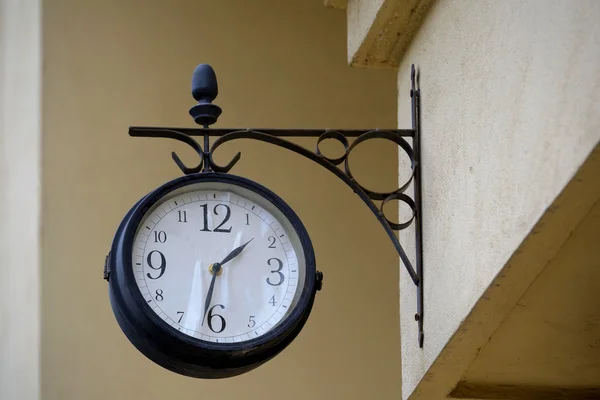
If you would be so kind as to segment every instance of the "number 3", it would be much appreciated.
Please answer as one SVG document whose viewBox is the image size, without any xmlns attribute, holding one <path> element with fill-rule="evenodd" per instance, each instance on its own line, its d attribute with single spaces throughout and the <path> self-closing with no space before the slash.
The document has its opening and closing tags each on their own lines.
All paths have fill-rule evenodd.
<svg viewBox="0 0 600 400">
<path fill-rule="evenodd" d="M 280 271 L 282 270 L 283 266 L 283 265 L 282 261 L 276 258 L 272 258 L 267 261 L 268 265 L 271 265 L 271 261 L 274 260 L 278 263 L 278 268 L 269 272 L 273 273 L 277 273 L 279 277 L 279 282 L 275 283 L 272 283 L 268 277 L 265 281 L 270 285 L 274 286 L 278 286 L 282 284 L 285 280 L 285 276 Z"/>
</svg>

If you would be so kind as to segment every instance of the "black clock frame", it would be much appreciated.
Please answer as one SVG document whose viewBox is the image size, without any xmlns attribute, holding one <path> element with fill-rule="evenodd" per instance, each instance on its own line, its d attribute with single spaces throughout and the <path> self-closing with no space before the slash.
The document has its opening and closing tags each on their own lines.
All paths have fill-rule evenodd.
<svg viewBox="0 0 600 400">
<path fill-rule="evenodd" d="M 274 357 L 289 345 L 303 328 L 311 312 L 316 292 L 320 289 L 322 274 L 316 271 L 314 251 L 308 234 L 299 217 L 279 196 L 260 184 L 239 176 L 213 172 L 188 175 L 169 181 L 145 196 L 134 205 L 124 218 L 117 231 L 106 263 L 105 278 L 109 280 L 109 295 L 114 314 L 122 330 L 135 347 L 148 358 L 165 368 L 177 373 L 197 378 L 225 378 L 248 372 Z M 154 312 L 143 297 L 135 281 L 132 264 L 132 247 L 135 234 L 142 219 L 155 203 L 174 190 L 200 182 L 215 182 L 235 185 L 252 191 L 277 207 L 290 222 L 298 236 L 304 252 L 306 272 L 301 294 L 295 306 L 281 322 L 268 332 L 256 338 L 241 343 L 215 343 L 191 337 L 182 333 L 165 322 Z"/>
</svg>

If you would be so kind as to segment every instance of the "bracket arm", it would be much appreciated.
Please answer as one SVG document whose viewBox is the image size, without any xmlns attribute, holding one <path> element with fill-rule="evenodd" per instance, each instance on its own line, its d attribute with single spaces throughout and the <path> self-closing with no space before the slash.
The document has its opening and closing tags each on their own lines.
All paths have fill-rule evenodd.
<svg viewBox="0 0 600 400">
<path fill-rule="evenodd" d="M 423 259 L 422 250 L 422 220 L 420 138 L 420 90 L 416 84 L 417 79 L 414 64 L 411 69 L 411 106 L 412 128 L 384 130 L 378 129 L 364 130 L 296 129 L 212 129 L 207 127 L 220 115 L 220 108 L 214 109 L 203 103 L 190 110 L 198 123 L 202 122 L 204 129 L 153 127 L 129 127 L 129 136 L 136 137 L 170 138 L 186 143 L 194 149 L 200 160 L 196 166 L 190 167 L 186 166 L 176 153 L 172 151 L 172 158 L 184 174 L 194 174 L 212 172 L 228 173 L 241 158 L 241 153 L 237 153 L 227 165 L 222 166 L 215 163 L 213 159 L 213 152 L 222 144 L 237 139 L 250 139 L 268 143 L 290 150 L 315 162 L 331 172 L 349 186 L 363 201 L 375 216 L 392 242 L 406 270 L 417 289 L 417 312 L 414 319 L 418 322 L 419 338 L 419 347 L 423 348 L 424 338 L 423 326 L 424 312 Z M 358 144 L 371 139 L 385 139 L 395 143 L 405 151 L 411 160 L 411 173 L 409 179 L 396 190 L 389 192 L 374 192 L 361 185 L 353 176 L 348 161 L 350 153 Z M 386 203 L 393 200 L 404 202 L 412 211 L 412 215 L 408 221 L 400 222 L 392 222 L 385 215 L 383 208 Z M 396 232 L 408 228 L 415 220 L 415 268 L 397 238 Z M 336 140 L 343 145 L 345 152 L 341 157 L 330 158 L 322 154 L 318 144 L 327 139 Z M 315 152 L 283 138 L 289 137 L 313 137 L 318 138 Z M 414 191 L 412 198 L 404 193 L 412 182 Z M 194 139 L 193 136 L 203 136 L 204 146 Z M 209 136 L 218 136 L 211 146 Z M 353 143 L 349 143 L 348 138 L 354 138 Z M 381 201 L 379 208 L 374 201 Z M 412 140 L 412 146 L 406 139 Z"/>
</svg>

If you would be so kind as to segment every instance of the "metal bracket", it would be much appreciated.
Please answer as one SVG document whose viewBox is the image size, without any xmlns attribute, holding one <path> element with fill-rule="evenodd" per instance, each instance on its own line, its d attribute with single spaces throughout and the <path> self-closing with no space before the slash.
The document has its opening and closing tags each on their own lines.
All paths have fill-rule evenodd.
<svg viewBox="0 0 600 400">
<path fill-rule="evenodd" d="M 191 167 L 186 166 L 175 152 L 172 152 L 172 158 L 184 174 L 194 174 L 214 171 L 227 174 L 241 158 L 241 153 L 237 153 L 227 165 L 221 166 L 214 162 L 213 153 L 221 145 L 234 139 L 251 139 L 269 143 L 288 149 L 313 161 L 330 171 L 348 185 L 363 201 L 373 213 L 388 235 L 417 289 L 417 311 L 414 318 L 418 323 L 419 336 L 417 341 L 422 349 L 424 341 L 423 320 L 422 212 L 421 207 L 420 130 L 420 91 L 416 86 L 415 71 L 414 64 L 411 69 L 411 103 L 412 129 L 337 130 L 323 129 L 213 129 L 208 127 L 216 121 L 221 112 L 220 108 L 212 103 L 217 94 L 216 77 L 211 67 L 202 63 L 196 69 L 192 83 L 192 93 L 199 103 L 189 111 L 197 122 L 205 127 L 200 129 L 186 128 L 151 127 L 129 127 L 129 136 L 136 137 L 170 138 L 186 143 L 194 149 L 200 158 L 198 165 Z M 376 138 L 392 141 L 402 148 L 411 160 L 411 173 L 409 179 L 396 190 L 389 192 L 376 192 L 369 190 L 356 181 L 351 172 L 348 160 L 350 153 L 359 143 Z M 412 216 L 408 221 L 396 223 L 391 221 L 384 215 L 383 206 L 391 200 L 403 201 L 412 211 Z M 396 236 L 396 232 L 408 228 L 415 221 L 415 255 L 416 269 L 412 264 Z M 341 143 L 346 151 L 339 158 L 330 158 L 320 153 L 319 144 L 326 139 L 333 139 Z M 291 137 L 318 137 L 315 151 L 311 151 L 284 138 Z M 403 192 L 413 183 L 414 194 L 412 198 Z M 192 137 L 203 136 L 203 146 Z M 218 137 L 211 146 L 209 138 L 211 137 Z M 412 146 L 407 142 L 406 138 L 412 138 Z M 355 138 L 350 144 L 349 138 Z M 381 202 L 378 206 L 375 201 Z"/>
</svg>

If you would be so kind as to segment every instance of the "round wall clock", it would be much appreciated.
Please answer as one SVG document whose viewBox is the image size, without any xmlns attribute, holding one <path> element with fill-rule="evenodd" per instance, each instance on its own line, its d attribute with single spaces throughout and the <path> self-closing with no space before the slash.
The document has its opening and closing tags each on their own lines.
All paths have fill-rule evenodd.
<svg viewBox="0 0 600 400">
<path fill-rule="evenodd" d="M 209 172 L 189 175 L 170 181 L 139 200 L 126 215 L 117 230 L 107 262 L 111 306 L 121 329 L 139 351 L 156 363 L 176 373 L 199 378 L 225 378 L 248 372 L 277 355 L 299 334 L 310 314 L 316 292 L 320 289 L 322 274 L 316 271 L 313 247 L 305 228 L 296 214 L 281 198 L 266 188 L 250 180 L 229 174 Z"/>
</svg>

